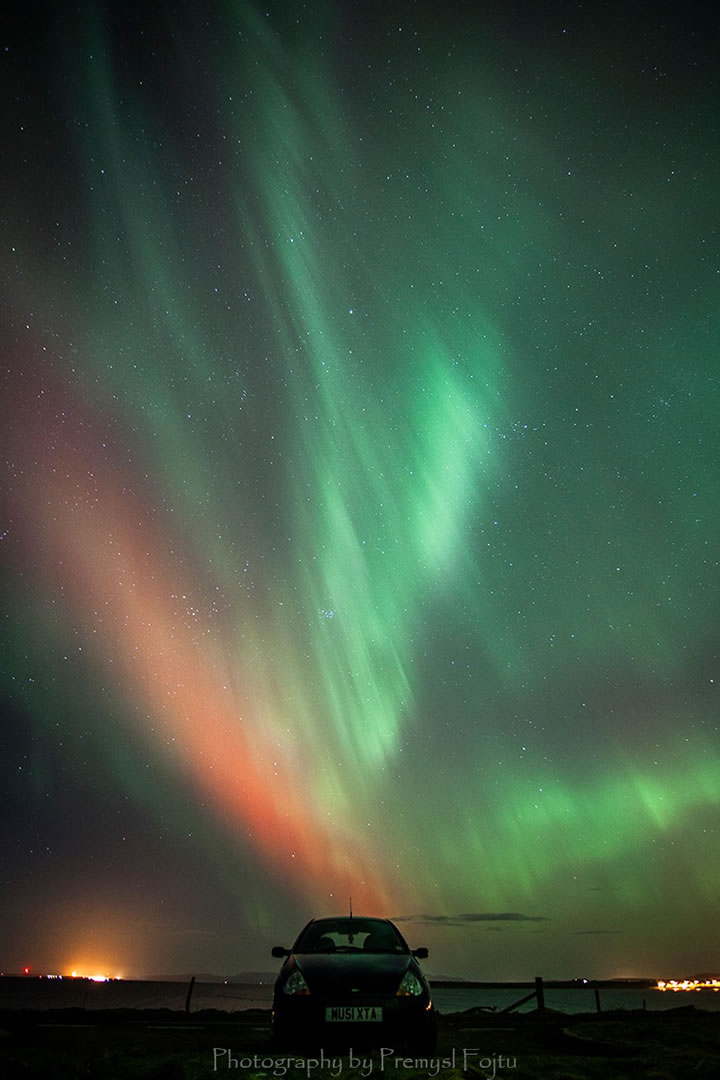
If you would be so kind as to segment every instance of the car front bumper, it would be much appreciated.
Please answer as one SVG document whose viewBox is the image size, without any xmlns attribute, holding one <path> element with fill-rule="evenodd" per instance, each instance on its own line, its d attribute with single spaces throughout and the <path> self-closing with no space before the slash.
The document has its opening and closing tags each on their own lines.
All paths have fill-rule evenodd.
<svg viewBox="0 0 720 1080">
<path fill-rule="evenodd" d="M 436 1015 L 431 1002 L 425 996 L 421 998 L 357 995 L 328 998 L 311 995 L 292 997 L 276 997 L 273 1005 L 272 1020 L 273 1034 L 284 1043 L 347 1048 L 363 1045 L 385 1046 L 398 1049 L 412 1045 L 424 1048 L 433 1048 L 436 1031 Z M 329 1019 L 328 1010 L 340 1015 L 340 1019 Z M 364 1015 L 366 1019 L 353 1019 Z M 378 1016 L 381 1009 L 381 1019 L 373 1018 Z"/>
</svg>

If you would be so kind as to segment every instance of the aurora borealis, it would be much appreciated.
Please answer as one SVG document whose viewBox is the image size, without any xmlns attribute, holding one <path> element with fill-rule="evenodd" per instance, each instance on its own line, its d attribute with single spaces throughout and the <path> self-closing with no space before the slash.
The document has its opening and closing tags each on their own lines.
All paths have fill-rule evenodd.
<svg viewBox="0 0 720 1080">
<path fill-rule="evenodd" d="M 481 3 L 86 4 L 6 26 L 3 236 L 3 736 L 3 970 L 88 968 L 123 973 L 270 970 L 269 946 L 290 941 L 307 918 L 347 910 L 399 918 L 410 943 L 430 946 L 429 971 L 476 978 L 674 976 L 717 970 L 720 819 L 718 215 L 718 87 L 714 27 L 667 6 L 514 12 Z"/>
</svg>

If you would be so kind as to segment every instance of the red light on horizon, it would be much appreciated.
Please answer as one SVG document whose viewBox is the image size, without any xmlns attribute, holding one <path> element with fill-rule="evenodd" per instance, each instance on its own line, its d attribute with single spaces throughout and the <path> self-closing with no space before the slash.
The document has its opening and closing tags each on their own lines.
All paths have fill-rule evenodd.
<svg viewBox="0 0 720 1080">
<path fill-rule="evenodd" d="M 31 971 L 31 969 L 29 966 L 25 966 L 23 970 L 23 971 L 25 975 L 29 975 Z"/>
</svg>

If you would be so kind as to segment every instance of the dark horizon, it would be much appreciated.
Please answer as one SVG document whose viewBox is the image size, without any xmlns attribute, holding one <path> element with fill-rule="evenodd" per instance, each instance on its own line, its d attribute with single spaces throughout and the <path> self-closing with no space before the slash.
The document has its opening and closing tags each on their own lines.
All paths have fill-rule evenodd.
<svg viewBox="0 0 720 1080">
<path fill-rule="evenodd" d="M 208 984 L 273 987 L 278 972 L 242 972 L 227 976 L 201 972 L 197 974 L 185 973 L 167 974 L 131 975 L 120 977 L 106 976 L 106 982 L 155 982 L 186 986 L 193 982 L 199 985 Z M 575 978 L 541 978 L 546 986 L 584 989 L 596 986 L 654 986 L 668 976 L 648 977 L 618 977 L 610 979 Z M 459 977 L 438 976 L 426 971 L 431 986 L 464 989 L 513 987 L 522 988 L 535 986 L 536 977 L 519 980 L 476 980 Z M 58 973 L 20 972 L 0 972 L 0 979 L 13 980 L 31 980 L 94 981 L 91 975 L 63 975 Z M 720 974 L 716 975 L 687 975 L 688 980 L 720 978 Z M 250 976 L 265 974 L 265 978 L 257 979 Z"/>
</svg>

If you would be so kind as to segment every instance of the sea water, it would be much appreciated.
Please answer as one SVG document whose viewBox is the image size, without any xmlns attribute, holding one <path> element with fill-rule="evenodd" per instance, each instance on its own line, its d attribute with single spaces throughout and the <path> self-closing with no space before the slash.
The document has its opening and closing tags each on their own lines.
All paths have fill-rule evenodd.
<svg viewBox="0 0 720 1080">
<path fill-rule="evenodd" d="M 51 979 L 34 977 L 0 978 L 0 1008 L 50 1009 L 55 1008 L 112 1009 L 168 1009 L 181 1011 L 185 1009 L 189 988 L 189 982 L 172 982 L 120 980 L 97 983 L 83 979 Z M 646 987 L 599 988 L 601 1010 L 662 1010 L 691 1005 L 698 1009 L 720 1011 L 720 992 L 705 990 L 689 992 L 665 992 Z M 229 983 L 195 983 L 190 998 L 190 1011 L 209 1009 L 232 1012 L 253 1009 L 270 1010 L 273 985 Z M 434 988 L 433 1001 L 440 1014 L 460 1013 L 480 1006 L 497 1013 L 529 994 L 534 987 L 496 987 L 478 988 L 458 986 L 449 988 Z M 546 1008 L 566 1013 L 594 1012 L 596 1008 L 594 991 L 591 986 L 568 989 L 553 988 L 546 985 L 544 991 Z M 515 1011 L 524 1013 L 536 1010 L 537 1004 L 534 997 Z"/>
<path fill-rule="evenodd" d="M 687 992 L 660 991 L 646 987 L 601 988 L 598 992 L 602 1011 L 622 1010 L 660 1010 L 692 1005 L 697 1009 L 720 1011 L 720 993 L 710 990 Z M 462 988 L 438 988 L 433 991 L 433 1000 L 437 1009 L 443 1014 L 456 1013 L 481 1006 L 498 1013 L 533 991 L 533 986 L 526 987 Z M 566 989 L 544 986 L 544 999 L 546 1008 L 566 1013 L 587 1013 L 596 1011 L 595 993 L 591 986 Z M 524 1013 L 536 1010 L 538 1004 L 534 998 L 512 1011 Z"/>
</svg>

